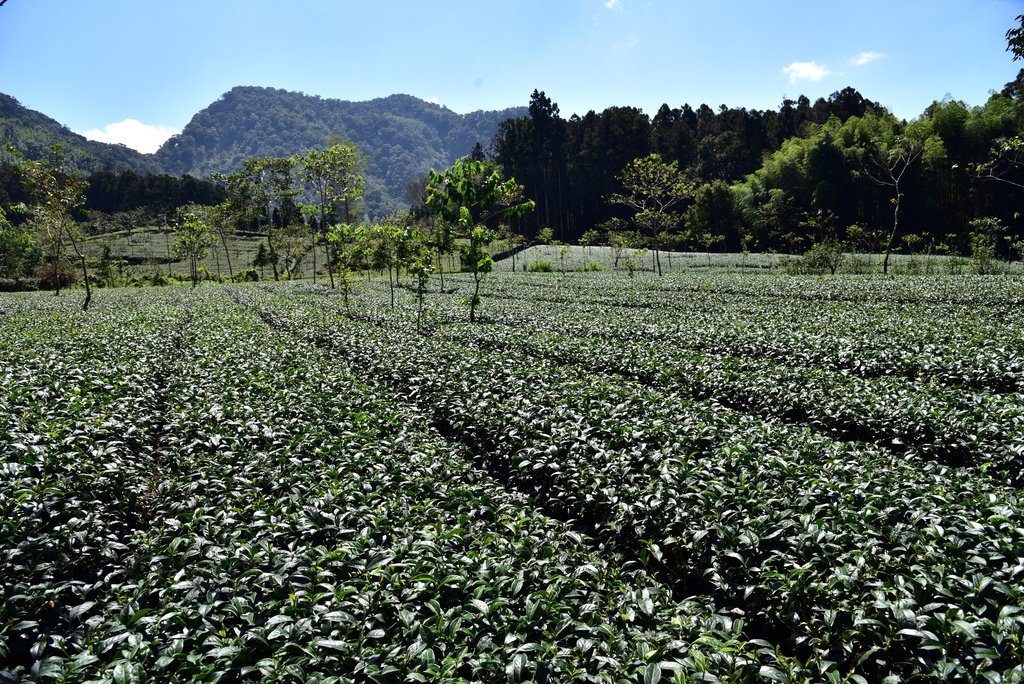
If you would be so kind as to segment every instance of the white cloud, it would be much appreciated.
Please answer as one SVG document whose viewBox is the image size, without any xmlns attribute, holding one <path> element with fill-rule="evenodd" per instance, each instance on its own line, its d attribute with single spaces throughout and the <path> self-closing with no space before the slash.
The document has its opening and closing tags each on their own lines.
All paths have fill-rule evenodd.
<svg viewBox="0 0 1024 684">
<path fill-rule="evenodd" d="M 878 59 L 885 57 L 884 53 L 869 51 L 858 53 L 858 55 L 850 60 L 852 65 L 861 66 Z"/>
<path fill-rule="evenodd" d="M 789 82 L 792 84 L 805 80 L 814 81 L 820 81 L 831 72 L 828 68 L 813 62 L 793 62 L 781 70 L 789 77 Z"/>
<path fill-rule="evenodd" d="M 640 37 L 634 33 L 632 33 L 623 40 L 613 45 L 613 50 L 617 53 L 628 51 L 640 44 Z"/>
<path fill-rule="evenodd" d="M 78 132 L 90 140 L 107 143 L 119 143 L 143 153 L 154 153 L 168 138 L 181 132 L 171 127 L 145 124 L 135 119 L 126 119 L 120 122 L 107 124 L 102 130 L 96 129 Z"/>
<path fill-rule="evenodd" d="M 606 0 L 605 5 L 609 10 L 614 10 L 622 8 L 622 0 Z"/>
</svg>

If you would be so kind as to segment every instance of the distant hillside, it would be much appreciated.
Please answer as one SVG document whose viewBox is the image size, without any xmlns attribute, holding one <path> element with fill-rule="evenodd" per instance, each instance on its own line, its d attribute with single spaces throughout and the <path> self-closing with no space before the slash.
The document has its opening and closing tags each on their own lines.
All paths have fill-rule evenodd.
<svg viewBox="0 0 1024 684">
<path fill-rule="evenodd" d="M 39 159 L 46 156 L 53 144 L 60 143 L 71 169 L 85 175 L 98 171 L 109 171 L 116 172 L 130 170 L 140 173 L 158 173 L 162 170 L 160 164 L 154 156 L 140 153 L 123 145 L 102 143 L 89 140 L 56 121 L 36 111 L 24 107 L 13 97 L 0 93 L 0 149 L 5 149 L 9 143 L 31 159 Z"/>
<path fill-rule="evenodd" d="M 245 159 L 258 156 L 284 156 L 327 145 L 335 135 L 353 141 L 368 158 L 366 209 L 374 217 L 407 206 L 403 192 L 408 181 L 424 176 L 429 169 L 442 169 L 469 152 L 477 141 L 487 148 L 501 121 L 526 114 L 525 106 L 496 112 L 475 112 L 463 115 L 408 95 L 396 95 L 364 102 L 333 100 L 272 88 L 236 87 L 193 117 L 182 133 L 166 142 L 154 156 L 163 170 L 174 175 L 187 174 L 202 177 L 217 171 L 225 172 L 237 169 Z"/>
</svg>

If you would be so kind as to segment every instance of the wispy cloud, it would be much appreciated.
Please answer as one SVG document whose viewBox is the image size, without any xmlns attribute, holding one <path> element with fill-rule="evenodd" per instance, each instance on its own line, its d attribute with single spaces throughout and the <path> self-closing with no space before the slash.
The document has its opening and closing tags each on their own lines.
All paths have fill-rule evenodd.
<svg viewBox="0 0 1024 684">
<path fill-rule="evenodd" d="M 604 4 L 606 8 L 610 10 L 614 10 L 619 9 L 622 7 L 623 0 L 607 0 Z"/>
<path fill-rule="evenodd" d="M 168 138 L 181 132 L 171 127 L 145 124 L 135 119 L 126 119 L 119 122 L 107 124 L 103 129 L 95 129 L 78 132 L 82 136 L 95 141 L 116 144 L 123 144 L 142 153 L 154 153 Z"/>
<path fill-rule="evenodd" d="M 826 76 L 830 74 L 829 68 L 813 62 L 793 62 L 782 69 L 783 73 L 787 75 L 791 84 L 795 84 L 801 81 L 820 81 Z"/>
<path fill-rule="evenodd" d="M 641 41 L 639 37 L 636 33 L 631 33 L 623 39 L 613 45 L 613 52 L 620 53 L 628 51 L 640 44 Z"/>
<path fill-rule="evenodd" d="M 850 63 L 856 66 L 861 66 L 873 61 L 886 57 L 884 53 L 869 51 L 862 52 L 850 60 Z"/>
</svg>

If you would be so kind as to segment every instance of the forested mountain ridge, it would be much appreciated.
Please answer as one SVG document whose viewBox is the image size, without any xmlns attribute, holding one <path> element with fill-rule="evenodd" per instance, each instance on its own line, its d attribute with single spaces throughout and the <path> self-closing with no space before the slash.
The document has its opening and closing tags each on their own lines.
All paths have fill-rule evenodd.
<svg viewBox="0 0 1024 684">
<path fill-rule="evenodd" d="M 66 161 L 71 169 L 84 175 L 102 171 L 114 172 L 131 171 L 141 174 L 159 173 L 162 169 L 158 160 L 152 155 L 140 153 L 123 145 L 92 141 L 79 134 L 75 133 L 59 122 L 37 111 L 25 107 L 12 96 L 0 93 L 0 149 L 10 145 L 32 160 L 45 157 L 54 144 L 60 144 Z"/>
<path fill-rule="evenodd" d="M 24 107 L 15 98 L 0 93 L 0 148 L 10 144 L 31 159 L 43 159 L 54 144 L 60 144 L 69 169 L 87 176 L 97 172 L 131 171 L 140 175 L 165 174 L 203 178 L 213 173 L 238 170 L 245 159 L 262 156 L 288 156 L 328 145 L 337 136 L 351 140 L 367 158 L 365 208 L 371 217 L 408 207 L 404 192 L 407 182 L 424 177 L 430 169 L 441 170 L 471 151 L 476 142 L 486 149 L 502 121 L 526 114 L 526 107 L 460 114 L 409 95 L 395 95 L 362 102 L 335 100 L 272 88 L 236 87 L 196 114 L 180 134 L 171 138 L 154 154 L 143 154 L 124 146 L 91 141 L 44 114 Z"/>
<path fill-rule="evenodd" d="M 423 177 L 431 169 L 441 169 L 470 152 L 476 142 L 487 148 L 502 121 L 525 114 L 525 106 L 496 112 L 478 111 L 463 115 L 408 95 L 395 95 L 362 102 L 327 99 L 279 89 L 256 87 L 236 87 L 193 117 L 181 134 L 168 140 L 155 155 L 162 169 L 171 174 L 204 177 L 213 173 L 238 170 L 245 159 L 263 156 L 287 156 L 327 145 L 336 135 L 352 141 L 367 158 L 366 210 L 372 217 L 408 206 L 403 194 L 407 182 Z"/>
</svg>

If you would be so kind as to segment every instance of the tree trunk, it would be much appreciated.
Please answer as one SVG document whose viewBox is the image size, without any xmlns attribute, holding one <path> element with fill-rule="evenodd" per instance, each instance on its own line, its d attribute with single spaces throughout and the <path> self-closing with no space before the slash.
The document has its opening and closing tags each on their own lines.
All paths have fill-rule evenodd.
<svg viewBox="0 0 1024 684">
<path fill-rule="evenodd" d="M 474 280 L 475 282 L 474 293 L 470 303 L 470 322 L 475 324 L 475 311 L 479 298 L 479 294 L 481 282 L 481 278 L 479 273 L 474 273 Z"/>
<path fill-rule="evenodd" d="M 271 263 L 273 275 L 276 282 L 280 280 L 277 264 L 278 258 L 273 244 L 272 233 L 272 228 L 268 227 L 267 235 L 269 258 Z"/>
<path fill-rule="evenodd" d="M 896 195 L 894 203 L 894 219 L 893 228 L 889 236 L 884 250 L 883 269 L 883 274 L 887 276 L 891 251 L 898 228 L 898 220 L 901 198 L 901 193 L 898 184 L 896 186 Z"/>
<path fill-rule="evenodd" d="M 168 274 L 169 278 L 172 274 L 172 259 L 170 243 L 169 239 L 171 230 L 169 228 L 164 231 L 165 237 L 166 256 L 167 260 Z"/>
<path fill-rule="evenodd" d="M 226 235 L 222 237 L 222 244 L 224 248 L 228 267 L 229 271 L 229 279 L 233 280 L 233 271 L 231 259 L 230 255 L 230 251 L 228 248 Z"/>
<path fill-rule="evenodd" d="M 80 258 L 83 277 L 83 281 L 86 289 L 86 296 L 82 307 L 83 311 L 87 311 L 91 301 L 91 285 L 89 281 L 89 276 L 87 268 L 87 262 L 86 257 L 80 250 L 76 239 L 72 236 L 72 245 L 76 254 Z M 59 274 L 58 276 L 58 283 L 59 281 Z"/>
<path fill-rule="evenodd" d="M 390 304 L 392 309 L 396 308 L 395 307 L 395 284 L 392 279 L 392 267 L 389 265 L 387 269 L 388 273 L 390 292 Z M 397 272 L 394 277 L 397 281 Z"/>
</svg>

